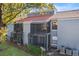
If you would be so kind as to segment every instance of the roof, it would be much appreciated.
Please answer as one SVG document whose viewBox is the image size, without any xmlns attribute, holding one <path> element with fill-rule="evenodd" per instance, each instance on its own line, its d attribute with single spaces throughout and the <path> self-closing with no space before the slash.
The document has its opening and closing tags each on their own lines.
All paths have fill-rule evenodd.
<svg viewBox="0 0 79 59">
<path fill-rule="evenodd" d="M 58 13 L 54 14 L 52 18 L 60 19 L 69 18 L 79 18 L 79 10 L 71 10 L 67 11 L 57 12 Z"/>
<path fill-rule="evenodd" d="M 15 21 L 18 22 L 25 22 L 38 21 L 48 21 L 49 19 L 52 15 L 41 15 L 37 16 L 33 16 L 22 19 Z"/>
</svg>

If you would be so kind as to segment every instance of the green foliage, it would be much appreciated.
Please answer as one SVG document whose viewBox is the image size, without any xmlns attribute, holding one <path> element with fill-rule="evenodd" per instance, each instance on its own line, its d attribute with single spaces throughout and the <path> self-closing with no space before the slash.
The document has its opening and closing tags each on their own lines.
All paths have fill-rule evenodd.
<svg viewBox="0 0 79 59">
<path fill-rule="evenodd" d="M 2 19 L 3 23 L 7 24 L 16 18 L 16 16 L 20 14 L 20 13 L 26 9 L 26 12 L 28 10 L 26 4 L 27 3 L 3 3 L 2 6 Z M 25 14 L 25 13 L 24 12 L 24 14 Z"/>
<path fill-rule="evenodd" d="M 4 49 L 8 47 L 9 46 L 5 44 L 7 43 L 1 43 L 0 45 L 0 49 Z"/>
<path fill-rule="evenodd" d="M 28 47 L 28 52 L 33 55 L 40 56 L 41 55 L 41 51 L 40 47 L 39 47 L 32 45 L 28 45 L 27 49 Z"/>
<path fill-rule="evenodd" d="M 2 19 L 3 23 L 7 24 L 13 20 L 15 19 L 16 20 L 15 18 L 19 15 L 24 14 L 22 15 L 30 13 L 30 11 L 34 9 L 34 8 L 39 10 L 40 14 L 41 13 L 47 10 L 54 10 L 55 9 L 53 4 L 51 3 L 2 3 L 1 5 L 2 15 Z"/>
</svg>

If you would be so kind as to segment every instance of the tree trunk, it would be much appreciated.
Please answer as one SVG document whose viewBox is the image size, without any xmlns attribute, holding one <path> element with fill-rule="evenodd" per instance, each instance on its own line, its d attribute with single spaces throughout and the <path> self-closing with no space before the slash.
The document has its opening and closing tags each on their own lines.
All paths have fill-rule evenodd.
<svg viewBox="0 0 79 59">
<path fill-rule="evenodd" d="M 0 3 L 0 30 L 1 28 L 1 27 L 5 27 L 6 26 L 2 21 L 2 3 Z"/>
<path fill-rule="evenodd" d="M 1 6 L 2 8 L 2 3 L 0 3 L 0 30 L 2 26 L 2 13 Z"/>
<path fill-rule="evenodd" d="M 0 29 L 1 31 L 2 23 L 2 9 L 1 11 L 2 4 L 0 2 Z M 0 34 L 0 44 L 1 42 L 1 32 Z"/>
</svg>

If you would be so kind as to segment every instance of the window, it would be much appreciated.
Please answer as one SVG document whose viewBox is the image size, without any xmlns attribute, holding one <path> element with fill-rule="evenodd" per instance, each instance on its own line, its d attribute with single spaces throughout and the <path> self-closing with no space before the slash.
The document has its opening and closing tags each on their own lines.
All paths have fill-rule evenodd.
<svg viewBox="0 0 79 59">
<path fill-rule="evenodd" d="M 42 25 L 42 31 L 45 32 L 47 31 L 47 23 L 43 24 Z"/>
<path fill-rule="evenodd" d="M 14 39 L 18 41 L 16 42 L 19 43 L 23 44 L 23 24 L 21 23 L 18 23 L 14 24 L 14 33 L 15 31 L 14 35 Z"/>
<path fill-rule="evenodd" d="M 23 30 L 23 24 L 21 23 L 16 23 L 18 24 L 14 24 L 14 31 L 17 32 L 22 32 Z"/>
<path fill-rule="evenodd" d="M 53 20 L 52 23 L 52 29 L 55 29 L 56 31 L 57 27 L 57 20 Z"/>
</svg>

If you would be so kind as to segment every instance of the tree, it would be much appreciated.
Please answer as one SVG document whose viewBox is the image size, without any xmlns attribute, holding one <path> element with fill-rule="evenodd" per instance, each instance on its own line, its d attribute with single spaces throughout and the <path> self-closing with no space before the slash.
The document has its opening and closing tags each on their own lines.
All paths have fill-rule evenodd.
<svg viewBox="0 0 79 59">
<path fill-rule="evenodd" d="M 14 20 L 14 17 L 15 19 L 17 15 L 24 11 L 25 11 L 24 14 L 26 13 L 27 14 L 33 9 L 38 9 L 40 13 L 44 12 L 47 7 L 47 10 L 54 10 L 55 9 L 53 5 L 53 4 L 39 3 L 15 3 L 17 4 L 13 3 L 8 3 L 10 4 L 2 4 L 3 17 L 2 15 L 3 19 L 3 23 L 5 23 L 5 24 L 13 20 Z"/>
<path fill-rule="evenodd" d="M 6 3 L 2 4 L 4 3 L 0 4 L 0 13 L 1 13 L 0 17 L 1 15 L 0 20 L 0 32 L 1 36 L 0 34 L 1 39 L 3 39 L 2 36 L 3 38 L 6 34 L 7 30 L 8 29 L 4 27 L 6 27 L 8 23 L 14 22 L 14 20 L 18 14 L 20 14 L 24 9 L 28 9 L 26 8 L 26 4 L 20 3 L 16 4 L 12 3 L 11 5 L 11 3 L 7 4 L 9 3 L 4 4 Z"/>
</svg>

